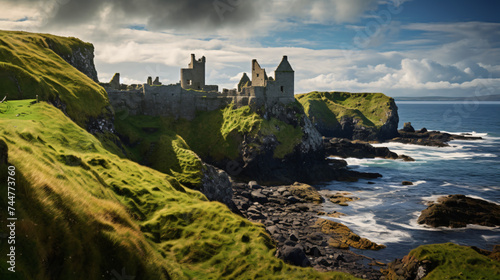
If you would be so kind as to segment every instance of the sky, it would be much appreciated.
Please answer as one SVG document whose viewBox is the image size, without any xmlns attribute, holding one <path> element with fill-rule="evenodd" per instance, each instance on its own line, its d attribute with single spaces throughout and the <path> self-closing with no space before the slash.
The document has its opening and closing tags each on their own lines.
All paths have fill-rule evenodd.
<svg viewBox="0 0 500 280">
<path fill-rule="evenodd" d="M 206 56 L 207 84 L 216 84 L 223 88 L 234 88 L 243 72 L 251 73 L 251 59 L 257 59 L 271 77 L 283 55 L 287 55 L 295 73 L 295 93 L 316 91 L 382 92 L 394 97 L 411 96 L 479 96 L 500 93 L 500 1 L 494 0 L 432 0 L 184 0 L 180 1 L 172 0 L 0 0 L 0 30 L 19 30 L 77 37 L 95 45 L 95 63 L 100 81 L 108 82 L 116 71 L 121 73 L 122 83 L 145 83 L 148 76 L 159 77 L 164 84 L 179 83 L 180 69 L 187 67 L 192 52 L 198 57 Z"/>
</svg>

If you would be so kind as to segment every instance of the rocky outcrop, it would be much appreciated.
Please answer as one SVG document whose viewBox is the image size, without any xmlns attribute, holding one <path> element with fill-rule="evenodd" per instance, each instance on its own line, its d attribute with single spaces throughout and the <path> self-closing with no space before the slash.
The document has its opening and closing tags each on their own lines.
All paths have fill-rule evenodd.
<svg viewBox="0 0 500 280">
<path fill-rule="evenodd" d="M 411 122 L 405 122 L 402 130 L 405 132 L 414 133 L 415 131 L 416 130 L 412 127 Z"/>
<path fill-rule="evenodd" d="M 393 138 L 398 135 L 397 130 L 399 119 L 395 100 L 380 93 L 357 93 L 335 92 L 311 92 L 311 93 L 300 95 L 297 98 L 305 108 L 306 113 L 313 123 L 316 128 L 323 136 L 332 137 L 345 138 L 355 140 L 384 140 Z"/>
<path fill-rule="evenodd" d="M 301 141 L 294 147 L 292 152 L 281 158 L 275 157 L 275 151 L 279 143 L 275 135 L 268 135 L 260 137 L 248 137 L 240 144 L 240 158 L 234 162 L 226 160 L 214 163 L 214 165 L 225 169 L 232 176 L 245 181 L 255 180 L 262 184 L 269 185 L 275 185 L 292 184 L 297 181 L 308 183 L 314 183 L 335 180 L 356 180 L 356 178 L 374 178 L 381 177 L 381 174 L 369 173 L 364 173 L 348 170 L 342 162 L 326 160 L 321 136 L 304 113 L 302 108 L 297 104 L 285 106 L 277 103 L 274 107 L 256 111 L 265 119 L 273 118 L 295 127 L 300 127 L 302 135 Z M 257 153 L 255 147 L 261 147 Z M 232 165 L 231 171 L 226 167 Z"/>
<path fill-rule="evenodd" d="M 464 195 L 450 195 L 448 196 L 439 198 L 436 203 L 431 204 L 427 209 L 423 210 L 418 219 L 418 224 L 425 224 L 434 227 L 439 227 L 441 226 L 455 228 L 465 227 L 469 224 L 473 224 L 491 227 L 500 226 L 500 205 L 488 202 L 483 200 L 471 198 Z"/>
<path fill-rule="evenodd" d="M 465 134 L 453 134 L 436 131 L 428 131 L 426 128 L 416 131 L 411 127 L 411 123 L 404 123 L 409 125 L 399 131 L 399 136 L 390 140 L 390 142 L 397 142 L 405 144 L 411 144 L 427 146 L 444 147 L 449 146 L 448 142 L 455 140 L 479 140 L 483 138 L 479 137 L 475 137 Z"/>
<path fill-rule="evenodd" d="M 94 81 L 99 83 L 97 73 L 94 62 L 94 48 L 93 44 L 81 42 L 81 44 L 72 44 L 70 47 L 70 52 L 68 52 L 68 49 L 63 47 L 58 43 L 54 40 L 49 37 L 46 41 L 50 49 L 51 49 L 67 62 Z"/>
<path fill-rule="evenodd" d="M 352 232 L 348 227 L 340 223 L 325 219 L 318 219 L 316 222 L 315 227 L 319 228 L 322 232 L 330 236 L 328 244 L 334 248 L 347 249 L 351 247 L 358 249 L 362 249 L 379 250 L 384 248 L 387 246 L 377 244 Z"/>
<path fill-rule="evenodd" d="M 364 142 L 356 141 L 351 141 L 347 139 L 341 138 L 324 138 L 324 144 L 326 156 L 335 156 L 345 158 L 353 157 L 354 158 L 375 158 L 396 159 L 400 159 L 406 161 L 415 161 L 411 157 L 404 155 L 399 155 L 391 151 L 385 147 L 374 147 L 368 143 Z"/>
<path fill-rule="evenodd" d="M 390 280 L 421 280 L 434 268 L 435 264 L 428 260 L 419 260 L 413 256 L 407 255 L 401 259 L 397 259 L 389 264 L 387 268 L 382 270 L 385 275 L 385 279 Z"/>
<path fill-rule="evenodd" d="M 233 194 L 232 185 L 229 177 L 227 173 L 220 169 L 208 164 L 204 164 L 202 182 L 199 190 L 211 201 L 217 201 L 222 203 L 228 206 L 233 212 L 237 212 L 237 209 L 233 201 Z"/>
</svg>

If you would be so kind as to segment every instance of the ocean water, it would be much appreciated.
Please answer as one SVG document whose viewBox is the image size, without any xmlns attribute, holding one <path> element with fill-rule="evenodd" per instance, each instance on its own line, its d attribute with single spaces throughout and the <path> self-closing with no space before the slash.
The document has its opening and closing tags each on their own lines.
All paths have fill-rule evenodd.
<svg viewBox="0 0 500 280">
<path fill-rule="evenodd" d="M 431 228 L 416 224 L 420 212 L 427 207 L 426 203 L 444 195 L 455 194 L 462 194 L 500 204 L 500 103 L 460 102 L 453 103 L 445 102 L 397 102 L 400 119 L 400 128 L 406 122 L 410 121 L 415 129 L 425 127 L 429 130 L 437 130 L 455 133 L 469 133 L 474 136 L 480 136 L 484 140 L 470 141 L 451 141 L 449 147 L 440 148 L 394 143 L 379 144 L 375 146 L 384 146 L 399 154 L 405 154 L 414 158 L 416 162 L 408 162 L 379 159 L 346 159 L 351 169 L 367 172 L 377 172 L 383 175 L 382 179 L 370 180 L 376 184 L 368 184 L 368 179 L 357 182 L 333 182 L 319 186 L 325 191 L 346 191 L 361 199 L 350 203 L 346 208 L 330 203 L 325 203 L 325 211 L 339 211 L 348 215 L 335 220 L 344 223 L 356 233 L 375 242 L 384 244 L 388 247 L 379 251 L 355 250 L 355 252 L 384 261 L 391 261 L 395 258 L 400 258 L 419 245 L 426 244 L 449 242 L 491 250 L 495 244 L 500 244 L 500 227 L 493 228 L 468 225 L 465 229 Z M 414 182 L 413 186 L 404 186 L 400 183 L 405 180 Z"/>
</svg>

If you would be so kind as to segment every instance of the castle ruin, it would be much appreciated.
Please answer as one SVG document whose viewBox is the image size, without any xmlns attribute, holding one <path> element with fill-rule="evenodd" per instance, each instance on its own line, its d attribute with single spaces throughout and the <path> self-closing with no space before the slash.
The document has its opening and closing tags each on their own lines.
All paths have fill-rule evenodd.
<svg viewBox="0 0 500 280">
<path fill-rule="evenodd" d="M 257 108 L 264 106 L 272 106 L 277 103 L 288 104 L 295 101 L 294 92 L 294 72 L 285 55 L 275 71 L 274 79 L 267 76 L 265 69 L 261 68 L 256 59 L 252 60 L 252 81 L 245 72 L 236 89 L 224 89 L 220 93 L 217 85 L 205 85 L 205 70 L 206 58 L 196 59 L 193 53 L 188 67 L 180 70 L 180 82 L 176 84 L 165 85 L 161 84 L 157 76 L 153 82 L 152 77 L 148 77 L 147 82 L 143 84 L 136 84 L 130 85 L 120 84 L 120 74 L 116 73 L 109 83 L 101 83 L 107 92 L 110 102 L 116 111 L 127 111 L 129 115 L 139 115 L 172 116 L 178 118 L 193 119 L 198 111 L 210 111 L 220 109 L 232 103 L 237 107 L 246 106 Z"/>
</svg>

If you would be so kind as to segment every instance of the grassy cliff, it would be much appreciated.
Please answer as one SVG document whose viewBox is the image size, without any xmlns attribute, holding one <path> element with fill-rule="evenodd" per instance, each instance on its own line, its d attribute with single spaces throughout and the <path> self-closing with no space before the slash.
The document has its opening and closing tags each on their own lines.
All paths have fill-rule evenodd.
<svg viewBox="0 0 500 280">
<path fill-rule="evenodd" d="M 110 279 L 123 272 L 138 279 L 251 279 L 257 278 L 278 279 L 354 279 L 347 275 L 339 273 L 320 273 L 310 268 L 300 268 L 287 265 L 275 257 L 273 243 L 261 225 L 253 224 L 228 210 L 224 205 L 208 201 L 201 193 L 183 187 L 176 178 L 121 158 L 105 150 L 97 139 L 78 126 L 53 106 L 43 103 L 32 104 L 32 100 L 8 101 L 0 105 L 0 143 L 1 159 L 5 157 L 5 143 L 8 149 L 8 162 L 16 168 L 16 193 L 15 204 L 17 221 L 16 234 L 17 261 L 15 274 L 8 273 L 4 253 L 0 265 L 1 275 L 12 279 Z M 1 231 L 5 232 L 6 211 L 0 211 Z M 6 182 L 6 166 L 0 161 L 2 169 L 0 174 L 2 185 Z M 6 209 L 9 200 L 2 194 L 0 202 L 1 209 Z M 185 147 L 182 139 L 172 135 L 177 148 Z"/>
<path fill-rule="evenodd" d="M 326 136 L 353 138 L 353 131 L 363 128 L 373 131 L 375 135 L 371 138 L 378 138 L 380 133 L 384 134 L 388 124 L 394 127 L 390 127 L 388 133 L 396 133 L 398 120 L 397 115 L 397 107 L 395 106 L 394 99 L 381 93 L 358 93 L 336 92 L 316 92 L 298 95 L 296 97 L 299 102 L 303 105 L 306 113 L 313 123 L 322 134 Z"/>
<path fill-rule="evenodd" d="M 164 161 L 158 154 L 162 147 L 168 147 L 180 136 L 185 142 L 181 141 L 184 148 L 189 148 L 202 158 L 216 161 L 235 159 L 240 156 L 240 145 L 245 136 L 254 139 L 253 144 L 257 152 L 261 152 L 263 138 L 267 136 L 275 136 L 278 143 L 272 155 L 276 158 L 282 158 L 293 151 L 296 146 L 301 143 L 303 134 L 300 126 L 294 126 L 273 118 L 268 120 L 251 110 L 248 106 L 236 109 L 231 106 L 222 109 L 208 112 L 199 112 L 194 120 L 177 119 L 165 117 L 145 116 L 127 116 L 122 118 L 119 111 L 115 123 L 117 131 L 128 143 L 134 159 L 138 161 L 147 163 L 154 168 L 168 173 L 171 169 L 178 173 L 178 169 L 172 168 L 171 161 Z M 168 159 L 176 153 L 170 152 Z"/>
<path fill-rule="evenodd" d="M 61 56 L 69 57 L 75 49 L 93 48 L 91 44 L 85 43 L 78 39 L 62 37 L 46 34 L 38 34 L 25 32 L 5 31 L 0 31 L 0 101 L 6 95 L 8 100 L 35 98 L 38 94 L 39 99 L 52 102 L 65 111 L 77 123 L 84 128 L 89 118 L 95 118 L 106 112 L 105 108 L 109 103 L 105 90 L 91 79 L 65 61 Z"/>
</svg>

